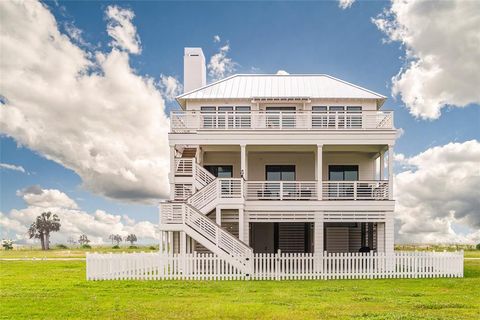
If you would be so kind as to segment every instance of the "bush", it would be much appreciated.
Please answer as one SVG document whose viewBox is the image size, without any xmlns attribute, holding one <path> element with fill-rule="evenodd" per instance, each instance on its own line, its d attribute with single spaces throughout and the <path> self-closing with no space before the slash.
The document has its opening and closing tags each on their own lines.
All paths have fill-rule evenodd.
<svg viewBox="0 0 480 320">
<path fill-rule="evenodd" d="M 57 244 L 56 247 L 58 249 L 68 249 L 68 247 L 66 245 L 62 244 Z"/>
<path fill-rule="evenodd" d="M 138 247 L 133 245 L 129 246 L 129 249 L 138 249 Z"/>
<path fill-rule="evenodd" d="M 152 250 L 157 250 L 157 247 L 153 246 L 150 246 L 149 249 Z"/>
<path fill-rule="evenodd" d="M 80 246 L 82 247 L 80 248 L 87 249 L 91 249 L 92 247 L 88 244 L 84 244 Z"/>
<path fill-rule="evenodd" d="M 476 245 L 476 249 L 479 250 L 480 250 L 480 243 Z"/>
<path fill-rule="evenodd" d="M 115 245 L 111 248 L 114 249 L 119 249 L 121 248 L 117 245 Z"/>
</svg>

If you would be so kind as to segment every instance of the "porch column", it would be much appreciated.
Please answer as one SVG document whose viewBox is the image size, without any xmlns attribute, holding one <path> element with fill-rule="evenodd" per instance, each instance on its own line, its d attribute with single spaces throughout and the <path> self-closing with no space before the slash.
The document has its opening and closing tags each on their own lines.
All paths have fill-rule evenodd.
<svg viewBox="0 0 480 320">
<path fill-rule="evenodd" d="M 316 155 L 316 163 L 315 174 L 315 178 L 317 182 L 317 198 L 318 200 L 322 200 L 322 181 L 323 175 L 322 171 L 323 165 L 323 145 L 318 144 L 317 146 Z"/>
<path fill-rule="evenodd" d="M 174 200 L 175 195 L 174 192 L 175 180 L 174 182 L 175 172 L 175 145 L 171 145 L 170 148 L 170 170 L 169 174 L 170 190 L 170 200 Z"/>
<path fill-rule="evenodd" d="M 238 219 L 239 227 L 239 239 L 244 242 L 245 241 L 244 230 L 244 210 L 243 208 L 239 208 L 239 215 Z"/>
<path fill-rule="evenodd" d="M 248 177 L 247 168 L 246 148 L 246 146 L 247 145 L 244 144 L 240 145 L 240 153 L 241 169 L 240 173 L 242 177 L 246 180 L 248 180 L 247 177 Z"/>
<path fill-rule="evenodd" d="M 316 212 L 317 217 L 316 218 L 314 224 L 314 253 L 317 254 L 322 254 L 324 250 L 324 230 L 323 213 L 321 212 Z"/>
<path fill-rule="evenodd" d="M 385 223 L 380 222 L 378 223 L 377 224 L 377 252 L 385 252 Z"/>
<path fill-rule="evenodd" d="M 173 235 L 173 231 L 169 231 L 168 234 L 168 253 L 171 255 L 173 255 L 174 251 L 173 239 L 174 239 Z"/>
<path fill-rule="evenodd" d="M 159 231 L 159 253 L 162 254 L 163 252 L 163 239 L 164 233 L 163 231 Z"/>
<path fill-rule="evenodd" d="M 393 200 L 393 160 L 394 154 L 393 145 L 389 145 L 388 150 L 388 161 L 389 185 L 389 199 L 392 200 Z"/>
<path fill-rule="evenodd" d="M 385 155 L 384 151 L 380 151 L 379 162 L 379 180 L 384 180 L 384 176 L 385 162 Z"/>
<path fill-rule="evenodd" d="M 186 233 L 182 231 L 181 233 L 180 231 L 180 254 L 184 256 L 186 253 L 186 246 L 187 244 Z"/>
<path fill-rule="evenodd" d="M 216 210 L 216 223 L 221 226 L 221 210 L 217 205 Z"/>
<path fill-rule="evenodd" d="M 385 232 L 385 253 L 388 254 L 393 254 L 394 250 L 394 223 L 393 212 L 388 212 L 386 213 Z"/>
</svg>

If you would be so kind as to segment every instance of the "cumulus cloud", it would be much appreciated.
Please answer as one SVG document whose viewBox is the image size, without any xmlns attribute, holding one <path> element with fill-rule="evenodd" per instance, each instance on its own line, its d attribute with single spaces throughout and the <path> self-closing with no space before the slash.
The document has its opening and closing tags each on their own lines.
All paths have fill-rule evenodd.
<svg viewBox="0 0 480 320">
<path fill-rule="evenodd" d="M 210 61 L 207 66 L 210 76 L 214 81 L 222 79 L 231 74 L 235 71 L 237 63 L 235 62 L 229 57 L 227 55 L 230 50 L 231 49 L 228 43 L 221 47 L 220 46 L 219 52 L 215 54 L 211 57 Z"/>
<path fill-rule="evenodd" d="M 25 169 L 21 166 L 19 166 L 11 164 L 4 163 L 0 163 L 0 168 L 10 170 L 16 171 L 24 173 L 26 173 Z"/>
<path fill-rule="evenodd" d="M 174 77 L 161 74 L 160 79 L 160 86 L 163 95 L 167 100 L 172 101 L 176 98 L 175 97 L 182 93 L 183 89 L 183 87 L 181 83 Z"/>
<path fill-rule="evenodd" d="M 141 53 L 141 43 L 135 26 L 132 22 L 135 15 L 132 10 L 126 9 L 114 5 L 112 6 L 108 6 L 105 13 L 108 24 L 107 27 L 107 32 L 113 40 L 110 43 L 111 46 L 125 50 L 133 54 L 137 54 Z"/>
<path fill-rule="evenodd" d="M 120 29 L 125 28 L 125 33 L 131 35 L 135 28 L 129 25 L 133 14 L 116 7 L 107 7 L 107 15 L 110 19 L 108 30 L 116 43 L 110 52 L 90 51 L 79 47 L 66 35 L 60 32 L 55 18 L 44 5 L 36 1 L 1 1 L 0 37 L 2 48 L 0 87 L 0 96 L 4 97 L 0 110 L 0 132 L 15 139 L 19 143 L 74 171 L 82 178 L 84 188 L 107 197 L 131 201 L 155 202 L 159 199 L 168 197 L 169 192 L 168 177 L 168 135 L 169 125 L 161 92 L 155 79 L 139 75 L 130 67 L 128 52 L 139 52 L 131 42 L 126 41 Z"/>
<path fill-rule="evenodd" d="M 287 71 L 283 70 L 279 70 L 275 73 L 278 75 L 289 75 L 289 73 Z"/>
<path fill-rule="evenodd" d="M 156 242 L 157 237 L 155 224 L 147 221 L 141 221 L 137 223 L 132 219 L 127 216 L 123 216 L 111 214 L 102 210 L 97 210 L 93 213 L 89 213 L 78 208 L 74 200 L 60 190 L 52 189 L 43 189 L 38 186 L 33 186 L 16 193 L 24 199 L 28 207 L 21 209 L 13 209 L 8 214 L 0 213 L 0 225 L 2 232 L 2 237 L 8 238 L 13 236 L 19 242 L 31 242 L 27 236 L 27 231 L 29 226 L 41 212 L 49 211 L 58 215 L 61 223 L 61 228 L 59 232 L 52 233 L 51 239 L 52 243 L 66 243 L 70 238 L 78 239 L 80 235 L 86 234 L 93 244 L 101 244 L 109 242 L 108 237 L 111 234 L 119 234 L 124 237 L 131 233 L 135 233 L 140 242 Z M 126 225 L 123 221 L 127 221 Z"/>
<path fill-rule="evenodd" d="M 46 208 L 51 207 L 55 207 L 73 209 L 78 209 L 78 204 L 64 193 L 58 190 L 54 189 L 42 189 L 36 185 L 24 189 L 17 192 L 17 196 L 21 196 L 26 203 L 31 206 L 41 207 Z"/>
<path fill-rule="evenodd" d="M 409 169 L 396 175 L 395 179 L 396 217 L 398 225 L 398 242 L 420 242 L 425 243 L 448 242 L 480 242 L 480 211 L 480 142 L 473 140 L 461 143 L 450 143 L 446 145 L 431 148 L 417 155 L 408 158 L 401 154 L 395 156 L 395 161 L 400 161 L 409 167 Z M 474 231 L 463 234 L 455 231 L 455 226 L 459 226 L 463 229 Z"/>
<path fill-rule="evenodd" d="M 447 106 L 465 107 L 470 104 L 480 103 L 480 92 L 478 88 L 480 81 L 480 35 L 479 31 L 480 21 L 480 2 L 456 0 L 435 2 L 428 1 L 393 0 L 390 8 L 372 20 L 379 29 L 387 35 L 389 41 L 400 42 L 405 48 L 405 65 L 392 80 L 392 93 L 400 96 L 412 115 L 426 119 L 437 119 L 441 114 L 441 109 Z"/>
<path fill-rule="evenodd" d="M 339 2 L 339 7 L 344 10 L 350 8 L 353 4 L 356 1 L 354 0 L 341 0 L 337 1 Z"/>
<path fill-rule="evenodd" d="M 213 39 L 214 43 L 219 43 L 221 40 L 220 36 L 218 35 L 214 35 Z"/>
</svg>

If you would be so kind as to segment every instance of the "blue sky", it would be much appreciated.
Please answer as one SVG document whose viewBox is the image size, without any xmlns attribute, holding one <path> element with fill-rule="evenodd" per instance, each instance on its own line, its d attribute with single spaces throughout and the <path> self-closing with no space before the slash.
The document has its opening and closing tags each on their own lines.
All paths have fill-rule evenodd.
<svg viewBox="0 0 480 320">
<path fill-rule="evenodd" d="M 395 152 L 410 157 L 434 146 L 440 146 L 453 142 L 463 142 L 479 138 L 480 108 L 474 102 L 467 108 L 447 107 L 442 110 L 442 116 L 437 119 L 425 120 L 413 117 L 400 98 L 391 96 L 392 78 L 406 65 L 405 48 L 398 42 L 383 43 L 386 36 L 371 20 L 390 6 L 389 2 L 371 1 L 355 2 L 350 9 L 341 10 L 336 1 L 322 2 L 227 2 L 144 2 L 118 2 L 121 7 L 132 10 L 135 14 L 133 21 L 141 40 L 142 54 L 130 56 L 130 63 L 136 73 L 159 79 L 161 74 L 172 76 L 183 82 L 183 48 L 189 46 L 202 47 L 207 59 L 218 52 L 219 48 L 228 43 L 230 47 L 228 55 L 235 63 L 235 73 L 275 73 L 281 69 L 292 73 L 326 73 L 388 96 L 384 109 L 395 111 L 395 121 L 397 128 L 402 128 L 404 133 L 397 142 Z M 32 150 L 18 145 L 14 138 L 2 135 L 0 139 L 1 147 L 1 162 L 24 167 L 26 173 L 13 170 L 1 169 L 1 200 L 0 211 L 5 213 L 25 206 L 23 200 L 16 195 L 17 191 L 32 185 L 38 185 L 46 189 L 59 189 L 66 193 L 79 204 L 83 210 L 90 212 L 101 209 L 114 214 L 127 215 L 136 219 L 157 222 L 157 210 L 155 206 L 136 204 L 109 199 L 89 191 L 82 186 L 82 179 L 74 172 Z M 64 23 L 72 23 L 82 31 L 83 39 L 98 51 L 108 51 L 110 40 L 106 30 L 105 9 L 114 2 L 77 1 L 46 4 L 57 20 L 60 30 L 64 31 Z M 175 102 L 167 101 L 167 111 L 178 108 Z M 220 36 L 221 41 L 217 43 L 212 40 L 215 35 Z"/>
</svg>

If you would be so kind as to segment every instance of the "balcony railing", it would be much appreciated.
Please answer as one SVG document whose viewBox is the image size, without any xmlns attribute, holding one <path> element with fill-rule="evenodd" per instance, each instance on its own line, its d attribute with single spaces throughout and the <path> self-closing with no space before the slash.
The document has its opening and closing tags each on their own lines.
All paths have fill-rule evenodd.
<svg viewBox="0 0 480 320">
<path fill-rule="evenodd" d="M 171 114 L 171 131 L 177 133 L 182 133 L 195 132 L 198 130 L 305 130 L 309 129 L 328 130 L 359 130 L 368 129 L 372 130 L 389 129 L 394 129 L 393 118 L 393 111 L 303 111 L 299 112 L 277 111 L 253 111 L 249 112 L 241 111 L 173 111 Z"/>
<path fill-rule="evenodd" d="M 248 200 L 317 200 L 317 181 L 245 181 L 245 198 Z"/>
<path fill-rule="evenodd" d="M 326 181 L 322 182 L 322 196 L 323 200 L 389 200 L 389 181 L 379 180 L 381 181 Z"/>
</svg>

